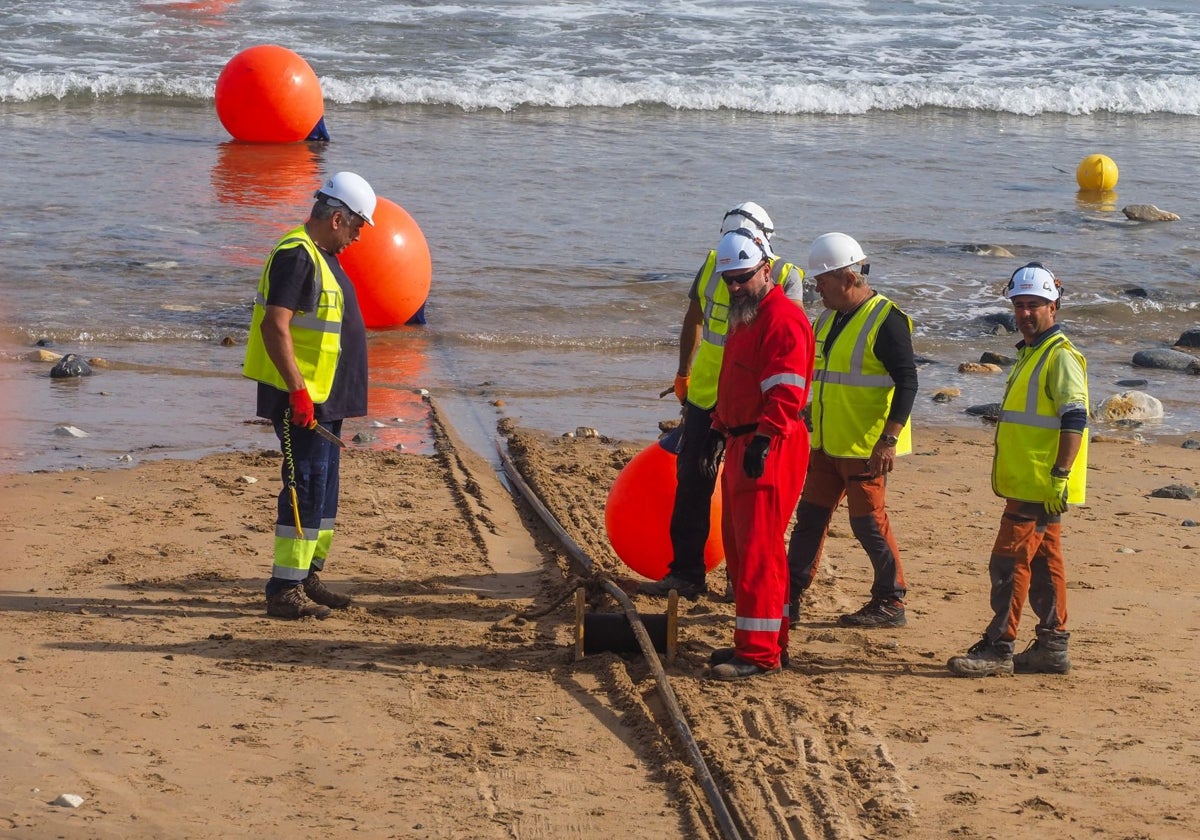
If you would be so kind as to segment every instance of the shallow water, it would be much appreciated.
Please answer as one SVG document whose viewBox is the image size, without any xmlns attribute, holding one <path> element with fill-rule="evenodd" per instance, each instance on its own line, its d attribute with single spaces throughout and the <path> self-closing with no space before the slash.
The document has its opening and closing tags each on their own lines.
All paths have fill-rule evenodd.
<svg viewBox="0 0 1200 840">
<path fill-rule="evenodd" d="M 0 236 L 0 360 L 0 469 L 58 468 L 233 447 L 274 446 L 273 434 L 250 421 L 254 388 L 238 376 L 254 286 L 265 255 L 282 231 L 303 220 L 313 188 L 333 170 L 355 169 L 415 217 L 435 262 L 427 325 L 374 333 L 372 416 L 350 428 L 376 436 L 375 445 L 428 446 L 417 388 L 432 390 L 485 442 L 500 415 L 558 434 L 588 425 L 615 437 L 646 438 L 677 410 L 657 394 L 671 382 L 686 291 L 727 207 L 749 198 L 766 206 L 777 226 L 775 249 L 802 267 L 814 236 L 835 229 L 858 237 L 872 260 L 871 282 L 913 315 L 922 369 L 916 423 L 977 423 L 962 407 L 1000 399 L 1000 378 L 957 374 L 957 365 L 989 350 L 1010 355 L 1017 336 L 996 336 L 987 318 L 1008 310 L 999 293 L 1012 269 L 1032 258 L 1046 262 L 1067 284 L 1062 321 L 1089 359 L 1094 403 L 1141 377 L 1168 413 L 1141 433 L 1170 436 L 1200 429 L 1200 377 L 1131 368 L 1135 351 L 1168 345 L 1200 320 L 1196 308 L 1200 85 L 1178 69 L 1193 65 L 1200 15 L 1174 4 L 1085 4 L 1072 17 L 1053 5 L 971 3 L 961 17 L 938 4 L 879 3 L 865 16 L 833 4 L 783 4 L 780 19 L 858 33 L 888 47 L 870 59 L 846 46 L 843 76 L 782 42 L 737 64 L 720 3 L 647 13 L 638 48 L 619 24 L 632 8 L 551 3 L 534 19 L 522 3 L 492 10 L 516 59 L 506 65 L 480 28 L 489 11 L 468 3 L 463 13 L 383 5 L 359 28 L 337 28 L 308 56 L 322 79 L 331 144 L 249 145 L 230 141 L 213 110 L 211 81 L 239 39 L 251 43 L 314 25 L 314 5 L 262 3 L 207 4 L 207 17 L 170 2 L 67 7 L 44 19 L 17 3 L 18 36 L 0 53 L 0 128 L 5 138 L 4 194 L 26 196 Z M 47 365 L 22 360 L 38 339 L 114 365 L 79 383 L 50 382 Z M 972 24 L 1003 12 L 990 38 L 1000 46 L 1051 26 L 1066 40 L 1053 68 L 1033 55 L 1025 64 L 982 39 Z M 1116 193 L 1090 197 L 1077 191 L 1074 167 L 1093 151 L 1113 156 L 1122 172 Z M 1119 209 L 1150 202 L 1184 217 L 1173 223 L 1132 224 Z M 121 17 L 152 23 L 185 48 L 168 54 Z M 673 68 L 649 56 L 685 53 L 688 38 L 708 38 L 710 50 Z M 947 40 L 912 40 L 933 15 L 951 27 Z M 1082 48 L 1091 39 L 1122 62 L 1117 74 Z M 959 387 L 963 397 L 943 406 L 928 399 L 940 387 Z M 353 46 L 346 66 L 330 61 L 331 44 Z M 748 67 L 778 80 L 774 87 L 749 85 Z M 542 49 L 547 38 L 563 38 L 578 54 Z M 1002 246 L 1014 257 L 981 256 L 977 245 Z M 77 18 L 120 49 L 103 51 Z M 88 431 L 87 439 L 57 435 L 60 424 Z"/>
</svg>

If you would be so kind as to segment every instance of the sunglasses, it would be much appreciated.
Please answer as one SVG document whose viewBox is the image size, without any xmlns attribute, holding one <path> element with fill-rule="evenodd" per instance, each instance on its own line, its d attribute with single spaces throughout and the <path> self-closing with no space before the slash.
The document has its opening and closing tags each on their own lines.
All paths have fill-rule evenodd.
<svg viewBox="0 0 1200 840">
<path fill-rule="evenodd" d="M 762 263 L 754 269 L 740 275 L 732 276 L 728 274 L 722 274 L 723 281 L 730 286 L 747 283 L 757 276 L 762 269 Z"/>
</svg>

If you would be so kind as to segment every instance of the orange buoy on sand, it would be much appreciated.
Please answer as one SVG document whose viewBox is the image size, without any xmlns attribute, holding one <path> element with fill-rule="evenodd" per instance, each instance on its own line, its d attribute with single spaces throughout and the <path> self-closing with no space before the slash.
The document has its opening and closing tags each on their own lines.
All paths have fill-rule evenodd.
<svg viewBox="0 0 1200 840">
<path fill-rule="evenodd" d="M 306 139 L 322 119 L 324 111 L 323 97 L 318 79 L 306 61 L 293 51 L 274 45 L 261 45 L 246 49 L 233 57 L 221 72 L 216 83 L 215 104 L 220 122 L 235 139 L 252 142 L 294 142 Z"/>
<path fill-rule="evenodd" d="M 639 453 L 622 469 L 612 486 L 605 506 L 605 523 L 607 535 L 615 553 L 630 569 L 652 580 L 659 580 L 666 576 L 673 554 L 670 533 L 670 523 L 677 485 L 675 448 L 681 429 L 677 429 Z M 710 531 L 704 551 L 705 568 L 710 571 L 724 560 L 721 530 L 721 496 L 719 482 L 709 510 Z"/>
<path fill-rule="evenodd" d="M 425 302 L 431 285 L 432 263 L 426 239 L 414 219 L 402 207 L 387 199 L 379 196 L 374 214 L 374 226 L 364 226 L 358 239 L 339 255 L 339 261 L 354 284 L 365 323 L 368 328 L 387 328 L 405 324 L 414 316 Z"/>
</svg>

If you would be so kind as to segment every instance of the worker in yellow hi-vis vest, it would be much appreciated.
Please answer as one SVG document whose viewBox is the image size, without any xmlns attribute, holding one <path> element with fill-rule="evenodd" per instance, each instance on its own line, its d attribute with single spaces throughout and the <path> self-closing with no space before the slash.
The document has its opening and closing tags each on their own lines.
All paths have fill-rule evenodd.
<svg viewBox="0 0 1200 840">
<path fill-rule="evenodd" d="M 964 654 L 948 660 L 949 671 L 960 676 L 1009 675 L 1013 673 L 1067 673 L 1071 666 L 1067 651 L 1067 586 L 1062 544 L 1062 515 L 1069 505 L 1085 502 L 1088 440 L 1088 391 L 1086 361 L 1056 323 L 1062 292 L 1060 280 L 1040 263 L 1030 263 L 1014 272 L 1004 293 L 1014 308 L 1015 322 L 1022 334 L 1017 361 L 1008 377 L 996 431 L 992 476 L 993 491 L 1007 501 L 989 561 L 992 618 L 979 641 Z M 1036 637 L 1023 653 L 1013 654 L 1018 627 L 1026 598 L 1038 618 Z"/>
<path fill-rule="evenodd" d="M 809 273 L 826 308 L 815 324 L 815 366 L 811 406 L 813 451 L 788 550 L 791 586 L 788 614 L 793 625 L 799 621 L 802 593 L 813 584 L 833 513 L 845 497 L 852 531 L 874 569 L 869 601 L 857 611 L 839 616 L 839 625 L 863 628 L 892 628 L 906 625 L 905 598 L 907 591 L 900 555 L 886 506 L 887 480 L 898 458 L 912 451 L 910 417 L 918 386 L 911 336 L 912 320 L 889 299 L 871 288 L 867 281 L 870 266 L 858 242 L 844 233 L 830 232 L 815 239 L 809 257 Z"/>
<path fill-rule="evenodd" d="M 338 172 L 319 188 L 307 222 L 284 235 L 269 255 L 258 285 L 242 374 L 258 382 L 257 415 L 272 421 L 282 449 L 282 489 L 278 497 L 272 573 L 266 585 L 266 613 L 279 618 L 327 617 L 332 609 L 347 608 L 351 598 L 328 589 L 319 577 L 331 548 L 339 494 L 340 446 L 336 441 L 344 418 L 366 415 L 368 377 L 365 327 L 353 285 L 335 256 L 358 238 L 362 225 L 371 224 L 377 197 L 368 183 L 354 172 Z"/>
</svg>

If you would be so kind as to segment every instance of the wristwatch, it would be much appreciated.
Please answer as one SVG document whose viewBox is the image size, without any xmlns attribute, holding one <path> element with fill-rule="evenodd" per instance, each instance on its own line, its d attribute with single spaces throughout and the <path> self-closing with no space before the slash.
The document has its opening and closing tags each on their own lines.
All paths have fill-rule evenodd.
<svg viewBox="0 0 1200 840">
<path fill-rule="evenodd" d="M 898 437 L 894 435 L 883 434 L 879 437 L 879 441 L 890 447 L 895 447 L 898 443 Z"/>
<path fill-rule="evenodd" d="M 1052 477 L 1057 478 L 1069 478 L 1070 474 L 1070 469 L 1063 469 L 1056 466 L 1053 466 L 1050 471 Z"/>
</svg>

